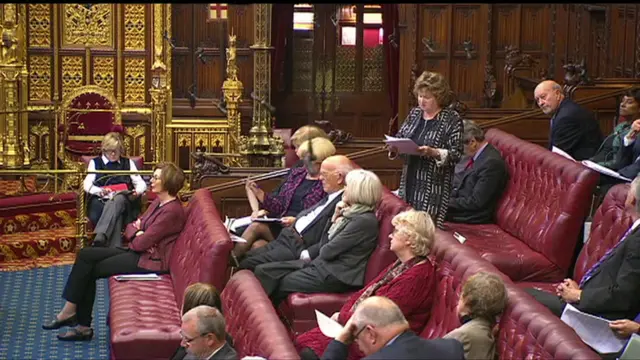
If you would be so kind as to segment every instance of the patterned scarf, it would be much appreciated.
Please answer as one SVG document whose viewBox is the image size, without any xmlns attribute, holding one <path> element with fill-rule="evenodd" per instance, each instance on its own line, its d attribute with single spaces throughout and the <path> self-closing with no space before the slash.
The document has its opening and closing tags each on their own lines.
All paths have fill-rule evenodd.
<svg viewBox="0 0 640 360">
<path fill-rule="evenodd" d="M 357 306 L 363 301 L 367 298 L 375 294 L 376 291 L 381 287 L 385 285 L 412 267 L 416 264 L 424 260 L 426 258 L 421 256 L 417 256 L 403 264 L 398 258 L 393 266 L 387 273 L 384 277 L 375 283 L 367 287 L 367 288 L 356 301 L 351 308 L 351 312 L 354 312 Z"/>
<path fill-rule="evenodd" d="M 373 211 L 375 207 L 359 204 L 355 204 L 350 206 L 343 209 L 342 213 L 331 226 L 328 231 L 329 239 L 330 240 L 345 227 L 348 222 L 346 219 L 349 219 L 359 214 Z"/>
</svg>

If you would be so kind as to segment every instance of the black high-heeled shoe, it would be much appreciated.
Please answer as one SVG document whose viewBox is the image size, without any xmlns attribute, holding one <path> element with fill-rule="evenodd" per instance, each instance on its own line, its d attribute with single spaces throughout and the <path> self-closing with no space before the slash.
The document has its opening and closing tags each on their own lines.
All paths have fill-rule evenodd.
<svg viewBox="0 0 640 360">
<path fill-rule="evenodd" d="M 93 329 L 90 328 L 88 332 L 84 333 L 80 331 L 76 328 L 71 328 L 70 331 L 64 334 L 59 334 L 58 333 L 57 338 L 62 341 L 88 341 L 92 339 L 94 334 Z"/>
<path fill-rule="evenodd" d="M 66 319 L 62 320 L 58 320 L 56 316 L 51 322 L 42 325 L 42 328 L 46 330 L 51 330 L 58 329 L 65 326 L 73 326 L 77 325 L 77 318 L 75 314 L 70 317 Z"/>
</svg>

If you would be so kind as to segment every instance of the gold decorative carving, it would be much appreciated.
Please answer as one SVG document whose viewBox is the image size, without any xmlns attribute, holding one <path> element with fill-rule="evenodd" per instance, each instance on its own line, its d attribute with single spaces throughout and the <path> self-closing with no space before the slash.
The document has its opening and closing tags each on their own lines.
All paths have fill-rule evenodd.
<svg viewBox="0 0 640 360">
<path fill-rule="evenodd" d="M 16 13 L 16 4 L 9 3 L 5 3 L 3 8 L 4 14 L 4 22 L 7 23 L 15 24 L 17 22 Z"/>
<path fill-rule="evenodd" d="M 31 167 L 34 169 L 49 169 L 50 147 L 49 137 L 50 133 L 49 126 L 40 122 L 38 124 L 32 125 L 29 131 L 29 147 L 33 156 L 31 158 Z"/>
<path fill-rule="evenodd" d="M 356 55 L 355 51 L 355 47 L 349 46 L 336 46 L 336 53 L 335 76 L 335 92 L 354 92 L 356 80 L 355 76 L 356 68 L 356 63 L 355 59 Z M 325 81 L 330 82 L 333 75 L 332 71 L 328 71 Z M 331 88 L 327 86 L 326 88 L 329 93 Z M 318 87 L 318 79 L 315 80 Z M 320 82 L 320 87 L 322 83 Z"/>
<path fill-rule="evenodd" d="M 163 31 L 163 4 L 153 4 L 154 10 L 154 62 L 152 66 L 152 70 L 156 70 L 161 69 L 165 71 L 167 70 L 166 65 L 163 60 L 163 48 L 164 44 Z"/>
<path fill-rule="evenodd" d="M 192 142 L 191 141 L 192 135 L 190 134 L 178 134 L 177 140 L 178 144 L 178 147 L 191 147 Z"/>
<path fill-rule="evenodd" d="M 34 101 L 43 101 L 51 100 L 51 82 L 52 78 L 51 71 L 51 57 L 48 55 L 31 55 L 29 58 L 29 100 Z"/>
<path fill-rule="evenodd" d="M 113 92 L 115 79 L 114 74 L 114 65 L 115 63 L 114 58 L 110 57 L 98 56 L 100 57 L 94 57 L 93 62 L 93 83 L 96 85 L 109 90 L 109 91 Z"/>
<path fill-rule="evenodd" d="M 124 85 L 125 90 L 124 99 L 125 103 L 144 103 L 146 90 L 145 83 L 145 69 L 146 71 L 145 62 L 146 62 L 144 57 L 125 58 L 124 70 L 125 68 Z"/>
<path fill-rule="evenodd" d="M 131 127 L 125 127 L 125 134 L 124 141 L 126 150 L 128 155 L 135 156 L 143 156 L 145 151 L 145 137 L 144 139 L 145 131 L 145 126 L 141 124 Z M 138 151 L 136 151 L 136 142 L 138 145 Z"/>
<path fill-rule="evenodd" d="M 294 37 L 294 41 L 293 45 L 294 49 L 293 54 L 293 82 L 292 86 L 294 92 L 311 92 L 312 65 L 313 61 L 312 55 L 313 51 L 313 41 L 304 38 Z"/>
<path fill-rule="evenodd" d="M 228 132 L 229 136 L 229 142 L 227 150 L 230 153 L 238 153 L 239 149 L 239 141 L 241 133 L 241 114 L 239 110 L 239 105 L 241 101 L 243 90 L 243 83 L 238 79 L 237 74 L 238 68 L 236 64 L 236 35 L 229 35 L 229 46 L 226 50 L 228 58 L 227 65 L 227 78 L 223 83 L 222 89 L 227 112 L 227 121 L 229 128 Z M 235 157 L 229 159 L 231 166 L 240 166 L 244 165 L 242 161 Z"/>
<path fill-rule="evenodd" d="M 84 81 L 83 62 L 83 56 L 63 56 L 62 59 L 62 77 L 61 75 L 63 97 L 65 97 L 71 92 L 75 89 L 82 86 Z"/>
<path fill-rule="evenodd" d="M 114 4 L 98 3 L 90 4 L 64 4 L 63 11 L 64 20 L 63 45 L 80 45 L 88 47 L 92 46 L 113 47 L 113 22 Z"/>
<path fill-rule="evenodd" d="M 378 46 L 374 47 L 363 47 L 363 72 L 364 76 L 363 81 L 363 92 L 383 92 L 383 81 L 382 74 L 384 73 L 383 68 L 384 65 L 383 46 Z"/>
<path fill-rule="evenodd" d="M 45 3 L 38 4 L 29 4 L 29 47 L 51 47 L 51 23 L 50 19 L 51 15 L 51 4 Z"/>
<path fill-rule="evenodd" d="M 124 46 L 125 50 L 145 50 L 145 12 L 146 4 L 124 4 Z"/>
</svg>

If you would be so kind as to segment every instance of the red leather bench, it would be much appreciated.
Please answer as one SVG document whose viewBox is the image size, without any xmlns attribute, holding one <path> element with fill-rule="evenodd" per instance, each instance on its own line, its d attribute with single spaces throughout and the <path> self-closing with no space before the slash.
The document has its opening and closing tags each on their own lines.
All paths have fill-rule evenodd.
<svg viewBox="0 0 640 360">
<path fill-rule="evenodd" d="M 212 283 L 217 289 L 223 290 L 228 276 L 228 259 L 233 246 L 209 191 L 202 189 L 196 191 L 186 207 L 187 217 L 185 226 L 174 246 L 170 262 L 170 274 L 162 275 L 161 281 L 141 281 L 117 282 L 113 276 L 109 280 L 110 306 L 108 323 L 111 329 L 110 342 L 112 359 L 168 359 L 180 344 L 181 310 L 184 292 L 187 286 L 196 282 Z"/>
<path fill-rule="evenodd" d="M 279 309 L 283 317 L 288 321 L 293 334 L 298 334 L 309 330 L 317 326 L 315 313 L 316 309 L 326 314 L 334 314 L 352 293 L 317 293 L 313 294 L 293 293 L 288 296 L 287 300 L 282 303 Z M 365 284 L 369 283 L 383 270 L 396 259 L 396 255 L 390 250 L 390 242 L 389 235 L 394 231 L 391 221 L 395 215 L 411 207 L 385 188 L 380 204 L 376 212 L 379 223 L 378 245 L 368 260 L 365 276 Z"/>
<path fill-rule="evenodd" d="M 474 249 L 483 257 L 515 281 L 560 281 L 566 276 L 571 263 L 577 241 L 591 202 L 592 196 L 599 178 L 598 174 L 579 164 L 566 159 L 539 146 L 522 140 L 500 130 L 494 128 L 487 131 L 486 139 L 501 152 L 507 165 L 509 176 L 508 184 L 498 204 L 495 224 L 472 225 L 468 224 L 447 223 L 450 232 L 456 231 L 466 237 L 465 245 Z"/>
<path fill-rule="evenodd" d="M 509 298 L 508 304 L 499 321 L 496 348 L 498 358 L 503 359 L 599 359 L 598 355 L 582 342 L 575 332 L 543 306 L 526 294 L 495 267 L 482 258 L 472 249 L 458 243 L 443 232 L 439 231 L 432 253 L 438 264 L 437 273 L 437 293 L 429 320 L 420 335 L 425 338 L 437 338 L 460 326 L 456 308 L 462 283 L 470 276 L 480 271 L 495 273 L 502 277 L 506 285 Z"/>
<path fill-rule="evenodd" d="M 250 270 L 240 270 L 230 279 L 221 296 L 227 331 L 234 340 L 234 347 L 240 359 L 245 356 L 259 356 L 269 359 L 280 359 L 295 360 L 300 358 L 289 337 L 289 333 L 278 317 L 270 300 L 258 280 Z"/>
<path fill-rule="evenodd" d="M 611 248 L 616 245 L 624 234 L 637 218 L 637 214 L 633 210 L 625 208 L 625 201 L 629 188 L 629 184 L 620 184 L 611 188 L 606 195 L 602 203 L 595 213 L 592 221 L 590 235 L 587 242 L 580 253 L 574 271 L 573 278 L 578 284 L 586 272 Z M 523 288 L 534 288 L 553 293 L 560 282 L 521 282 L 517 284 Z"/>
</svg>

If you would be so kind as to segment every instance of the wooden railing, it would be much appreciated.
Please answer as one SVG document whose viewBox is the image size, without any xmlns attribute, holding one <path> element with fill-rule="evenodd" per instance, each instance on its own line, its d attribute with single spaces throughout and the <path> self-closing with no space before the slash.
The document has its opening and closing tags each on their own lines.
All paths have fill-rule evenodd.
<svg viewBox="0 0 640 360">
<path fill-rule="evenodd" d="M 533 109 L 535 110 L 526 111 L 520 114 L 508 116 L 493 120 L 485 121 L 478 125 L 484 129 L 499 126 L 500 126 L 534 117 L 544 115 L 540 109 Z M 581 105 L 586 105 L 607 99 L 613 97 L 621 96 L 630 90 L 638 89 L 638 86 L 630 86 L 618 89 L 581 99 L 575 102 Z"/>
</svg>

